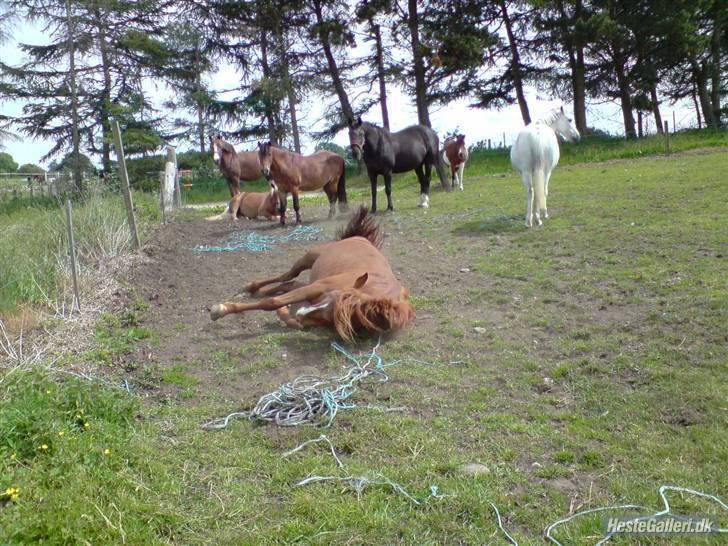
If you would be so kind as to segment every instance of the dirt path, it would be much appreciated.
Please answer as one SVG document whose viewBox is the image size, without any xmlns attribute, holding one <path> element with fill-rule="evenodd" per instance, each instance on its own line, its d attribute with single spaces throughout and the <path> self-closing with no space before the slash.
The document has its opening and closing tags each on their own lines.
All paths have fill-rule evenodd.
<svg viewBox="0 0 728 546">
<path fill-rule="evenodd" d="M 204 399 L 249 400 L 303 373 L 323 373 L 333 335 L 324 329 L 296 332 L 284 328 L 274 313 L 256 312 L 224 318 L 217 322 L 210 321 L 209 308 L 216 303 L 231 300 L 249 280 L 283 272 L 314 242 L 292 241 L 265 252 L 197 252 L 192 249 L 199 245 L 216 245 L 236 232 L 253 230 L 262 235 L 288 233 L 295 228 L 289 224 L 283 232 L 275 223 L 266 222 L 193 219 L 176 221 L 160 228 L 144 249 L 149 259 L 134 267 L 130 275 L 131 299 L 146 302 L 148 308 L 143 314 L 142 325 L 153 332 L 152 338 L 136 346 L 135 351 L 123 358 L 132 382 L 155 398 L 177 396 L 185 386 L 190 404 Z M 426 242 L 420 234 L 402 227 L 412 220 L 408 215 L 380 215 L 379 219 L 387 235 L 383 249 L 395 271 L 414 296 L 445 294 L 455 279 L 465 289 L 470 275 L 459 270 L 468 266 L 461 259 L 444 255 Z M 321 228 L 319 240 L 330 240 L 349 216 L 340 215 L 332 220 L 326 219 L 328 207 L 306 207 L 304 224 Z M 438 328 L 433 316 L 425 310 L 419 310 L 417 320 L 417 334 L 432 337 Z M 427 263 L 426 272 L 422 273 L 422 263 Z M 180 374 L 191 380 L 178 379 Z"/>
</svg>

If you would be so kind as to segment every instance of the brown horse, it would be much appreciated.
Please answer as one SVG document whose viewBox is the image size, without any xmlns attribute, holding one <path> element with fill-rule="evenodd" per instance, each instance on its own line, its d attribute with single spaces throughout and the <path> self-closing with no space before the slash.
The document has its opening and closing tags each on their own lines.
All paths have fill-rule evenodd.
<svg viewBox="0 0 728 546">
<path fill-rule="evenodd" d="M 257 153 L 252 151 L 236 152 L 233 146 L 230 143 L 223 141 L 220 135 L 210 135 L 210 147 L 215 161 L 218 165 L 221 172 L 228 184 L 231 197 L 240 192 L 240 181 L 254 181 L 260 178 L 261 169 Z"/>
<path fill-rule="evenodd" d="M 469 156 L 468 150 L 465 144 L 465 136 L 461 134 L 454 137 L 448 137 L 445 141 L 442 156 L 445 164 L 450 166 L 452 181 L 452 187 L 457 187 L 463 192 L 463 173 L 465 164 Z"/>
<path fill-rule="evenodd" d="M 312 325 L 332 327 L 343 340 L 350 340 L 358 333 L 385 333 L 405 328 L 414 317 L 414 308 L 407 302 L 408 292 L 396 279 L 388 262 L 379 250 L 383 237 L 366 208 L 361 206 L 336 241 L 313 246 L 288 272 L 276 277 L 251 282 L 245 289 L 252 294 L 258 293 L 266 297 L 254 303 L 227 303 L 215 305 L 211 310 L 211 319 L 216 320 L 229 314 L 253 310 L 276 310 L 279 318 L 291 329 Z M 303 270 L 311 269 L 309 284 L 294 281 Z M 295 318 L 290 315 L 289 304 L 304 303 L 296 312 Z M 263 290 L 261 288 L 275 283 L 281 283 Z"/>
<path fill-rule="evenodd" d="M 233 196 L 230 201 L 228 208 L 228 212 L 232 219 L 243 217 L 251 219 L 262 217 L 270 220 L 274 220 L 278 218 L 277 209 L 277 186 L 271 181 L 271 192 L 241 192 Z"/>
<path fill-rule="evenodd" d="M 299 191 L 315 191 L 323 188 L 330 202 L 329 219 L 335 214 L 335 206 L 338 199 L 341 213 L 348 209 L 345 185 L 345 167 L 343 158 L 335 153 L 323 150 L 318 151 L 311 155 L 305 156 L 274 146 L 269 142 L 258 144 L 258 155 L 262 174 L 269 180 L 273 179 L 278 186 L 280 221 L 281 225 L 285 225 L 285 215 L 288 193 L 292 193 L 293 205 L 296 215 L 296 222 L 300 224 L 301 220 L 299 205 Z"/>
</svg>

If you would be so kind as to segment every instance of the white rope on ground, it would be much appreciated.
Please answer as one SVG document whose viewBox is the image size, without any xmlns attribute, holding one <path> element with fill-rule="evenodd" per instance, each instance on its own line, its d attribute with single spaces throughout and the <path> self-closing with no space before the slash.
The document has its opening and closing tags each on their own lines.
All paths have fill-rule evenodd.
<svg viewBox="0 0 728 546">
<path fill-rule="evenodd" d="M 630 519 L 620 521 L 629 522 L 634 522 L 647 520 L 667 515 L 672 515 L 678 518 L 683 518 L 682 515 L 672 513 L 669 503 L 665 494 L 666 491 L 673 491 L 685 493 L 711 500 L 718 504 L 722 509 L 728 511 L 728 505 L 716 496 L 697 491 L 692 489 L 669 485 L 664 485 L 659 488 L 658 492 L 663 504 L 663 509 L 657 512 L 647 515 L 636 516 Z M 548 526 L 545 530 L 544 534 L 545 538 L 558 546 L 563 546 L 560 542 L 551 536 L 553 529 L 562 524 L 584 515 L 597 512 L 620 509 L 632 509 L 645 510 L 644 506 L 627 504 L 629 505 L 617 505 L 591 509 L 579 512 L 555 522 Z M 610 532 L 596 543 L 595 546 L 600 546 L 606 543 L 617 532 Z M 709 529 L 711 533 L 728 533 L 728 528 L 722 528 L 718 527 Z"/>
<path fill-rule="evenodd" d="M 306 441 L 295 448 L 286 452 L 282 454 L 282 458 L 286 458 L 291 455 L 299 451 L 308 445 L 313 443 L 317 443 L 323 441 L 327 442 L 330 448 L 330 450 L 339 468 L 345 467 L 337 455 L 334 447 L 332 443 L 327 436 L 322 434 L 318 438 Z"/>
<path fill-rule="evenodd" d="M 501 517 L 498 509 L 495 504 L 491 502 L 490 505 L 493 509 L 495 513 L 497 520 L 497 524 L 500 529 L 505 536 L 513 546 L 518 546 L 517 541 L 507 532 L 502 523 Z"/>
</svg>

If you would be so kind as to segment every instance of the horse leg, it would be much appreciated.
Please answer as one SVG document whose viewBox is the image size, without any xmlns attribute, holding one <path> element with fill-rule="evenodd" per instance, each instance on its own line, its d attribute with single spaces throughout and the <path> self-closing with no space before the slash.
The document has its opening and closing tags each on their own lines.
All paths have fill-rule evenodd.
<svg viewBox="0 0 728 546">
<path fill-rule="evenodd" d="M 391 172 L 384 175 L 385 191 L 387 198 L 388 203 L 387 210 L 392 212 L 394 211 L 391 192 L 391 185 L 392 177 Z"/>
<path fill-rule="evenodd" d="M 287 283 L 293 280 L 302 272 L 312 267 L 319 255 L 317 252 L 309 251 L 301 258 L 295 262 L 289 271 L 278 276 L 251 282 L 243 289 L 251 294 L 254 294 L 263 287 L 275 283 Z"/>
<path fill-rule="evenodd" d="M 532 185 L 531 180 L 532 177 L 530 173 L 523 173 L 522 178 L 524 187 L 526 191 L 526 203 L 525 226 L 528 227 L 532 227 L 533 203 L 534 198 Z"/>
<path fill-rule="evenodd" d="M 285 217 L 286 213 L 287 201 L 288 196 L 286 192 L 282 191 L 278 191 L 279 203 L 280 225 L 285 227 Z"/>
<path fill-rule="evenodd" d="M 370 183 L 371 193 L 371 207 L 370 212 L 375 213 L 377 209 L 377 174 L 369 172 Z"/>
<path fill-rule="evenodd" d="M 292 190 L 292 195 L 293 205 L 296 216 L 296 223 L 298 224 L 302 223 L 301 214 L 300 216 L 299 195 L 298 188 L 293 187 Z"/>
<path fill-rule="evenodd" d="M 415 169 L 420 184 L 421 190 L 419 201 L 419 207 L 424 208 L 429 208 L 429 178 L 424 175 L 422 164 Z M 428 163 L 426 169 L 431 175 L 431 167 Z"/>
<path fill-rule="evenodd" d="M 458 180 L 459 190 L 464 191 L 463 183 L 463 179 L 464 167 L 465 163 L 460 163 L 457 170 L 458 172 Z"/>
<path fill-rule="evenodd" d="M 551 174 L 550 170 L 545 171 L 544 184 L 544 204 L 543 219 L 548 219 L 549 218 L 546 205 L 548 194 L 548 186 Z"/>
<path fill-rule="evenodd" d="M 337 200 L 337 194 L 336 190 L 332 189 L 332 183 L 330 182 L 324 186 L 324 190 L 327 196 L 330 206 L 328 218 L 331 219 L 335 214 L 335 208 Z"/>
<path fill-rule="evenodd" d="M 268 296 L 276 295 L 280 295 L 288 292 L 295 289 L 305 286 L 305 283 L 303 283 L 294 279 L 294 280 L 287 281 L 279 284 L 260 289 L 256 294 L 263 297 Z"/>
<path fill-rule="evenodd" d="M 231 302 L 220 304 L 213 306 L 210 312 L 210 316 L 213 321 L 233 313 L 237 313 L 254 310 L 263 310 L 272 311 L 296 303 L 315 300 L 319 298 L 324 294 L 326 287 L 318 281 L 311 284 L 291 291 L 281 296 L 267 297 L 258 301 L 249 303 L 237 303 Z"/>
</svg>

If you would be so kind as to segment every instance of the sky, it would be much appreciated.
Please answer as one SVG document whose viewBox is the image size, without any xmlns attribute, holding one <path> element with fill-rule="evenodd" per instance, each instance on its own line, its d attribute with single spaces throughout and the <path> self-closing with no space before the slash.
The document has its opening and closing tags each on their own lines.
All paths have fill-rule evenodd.
<svg viewBox="0 0 728 546">
<path fill-rule="evenodd" d="M 466 101 L 457 101 L 442 107 L 433 107 L 430 112 L 432 126 L 441 137 L 455 130 L 466 135 L 466 142 L 470 145 L 489 139 L 496 145 L 505 141 L 509 146 L 523 125 L 519 108 L 515 104 L 498 110 L 470 109 Z M 46 167 L 49 162 L 41 162 L 40 158 L 51 149 L 53 143 L 42 140 L 34 140 L 19 134 L 19 140 L 4 142 L 4 151 L 10 153 L 18 164 L 33 163 Z M 621 113 L 617 102 L 587 104 L 587 117 L 588 125 L 616 135 L 624 134 Z M 416 108 L 412 99 L 393 86 L 388 86 L 388 102 L 391 130 L 397 130 L 418 122 Z M 17 38 L 26 43 L 41 44 L 47 42 L 39 26 L 23 23 L 14 30 L 12 40 L 0 47 L 0 57 L 10 65 L 23 63 L 22 53 L 17 47 Z M 299 123 L 308 131 L 321 130 L 322 102 L 320 98 L 303 102 L 297 108 L 300 118 Z M 526 94 L 532 119 L 537 119 L 553 108 L 561 106 L 563 102 L 528 88 Z M 682 103 L 675 105 L 663 104 L 662 116 L 672 124 L 672 113 L 674 110 L 678 129 L 696 125 L 695 113 L 688 103 Z M 214 89 L 229 89 L 238 85 L 238 77 L 233 67 L 225 66 L 208 78 Z M 3 100 L 0 104 L 0 113 L 10 116 L 20 114 L 23 103 Z M 381 124 L 380 109 L 375 105 L 363 119 Z M 314 151 L 315 142 L 303 135 L 302 140 L 303 153 L 310 153 Z M 348 131 L 341 131 L 332 141 L 342 146 L 348 146 Z M 252 149 L 254 143 L 233 143 L 238 150 Z M 165 94 L 164 90 L 156 89 L 154 93 L 162 103 Z M 653 120 L 648 119 L 648 132 L 655 132 Z M 184 143 L 178 148 L 183 151 L 193 146 Z M 571 104 L 563 103 L 564 109 L 571 112 Z"/>
</svg>

